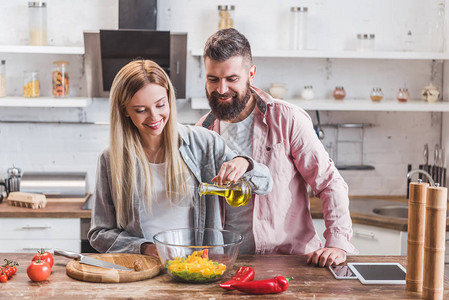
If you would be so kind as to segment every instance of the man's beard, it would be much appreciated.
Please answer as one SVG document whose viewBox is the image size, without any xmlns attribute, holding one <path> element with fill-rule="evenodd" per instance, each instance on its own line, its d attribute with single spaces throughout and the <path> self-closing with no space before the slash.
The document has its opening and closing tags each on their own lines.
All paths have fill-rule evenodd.
<svg viewBox="0 0 449 300">
<path fill-rule="evenodd" d="M 247 86 L 244 96 L 239 97 L 238 93 L 230 90 L 227 93 L 221 94 L 215 91 L 209 94 L 206 87 L 206 93 L 212 113 L 220 120 L 230 121 L 234 119 L 245 109 L 246 105 L 251 97 L 250 85 L 247 81 Z M 228 98 L 232 96 L 232 99 L 225 102 L 218 99 L 221 98 Z"/>
</svg>

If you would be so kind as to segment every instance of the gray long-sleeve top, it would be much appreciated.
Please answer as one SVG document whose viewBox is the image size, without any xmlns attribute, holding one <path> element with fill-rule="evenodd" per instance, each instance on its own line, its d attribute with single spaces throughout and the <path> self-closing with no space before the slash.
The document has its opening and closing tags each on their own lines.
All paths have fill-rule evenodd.
<svg viewBox="0 0 449 300">
<path fill-rule="evenodd" d="M 117 227 L 115 206 L 116 202 L 112 195 L 112 183 L 109 159 L 109 150 L 107 149 L 101 155 L 98 163 L 95 196 L 92 212 L 91 227 L 88 233 L 88 238 L 92 246 L 100 252 L 117 252 L 140 253 L 141 244 L 154 241 L 145 239 L 140 224 L 139 205 L 144 199 L 144 195 L 137 192 L 132 193 L 133 206 L 130 220 L 123 230 Z M 217 134 L 204 128 L 178 124 L 178 132 L 182 142 L 179 149 L 181 156 L 188 167 L 194 179 L 196 187 L 201 182 L 209 182 L 215 177 L 223 163 L 232 159 L 238 155 L 227 147 L 223 139 Z M 202 199 L 195 192 L 193 202 L 193 223 L 195 228 L 222 228 L 221 212 L 219 197 L 211 194 Z M 254 161 L 246 156 L 254 167 L 241 177 L 248 181 L 252 187 L 252 192 L 261 195 L 271 192 L 273 182 L 267 167 Z M 136 169 L 137 183 L 142 175 L 139 161 Z"/>
</svg>

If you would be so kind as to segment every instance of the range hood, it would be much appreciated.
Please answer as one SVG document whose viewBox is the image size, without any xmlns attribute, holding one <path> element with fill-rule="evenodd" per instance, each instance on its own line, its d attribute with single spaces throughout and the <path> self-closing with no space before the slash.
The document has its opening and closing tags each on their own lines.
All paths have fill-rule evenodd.
<svg viewBox="0 0 449 300">
<path fill-rule="evenodd" d="M 129 62 L 137 58 L 150 59 L 159 64 L 168 74 L 173 84 L 177 98 L 185 98 L 187 39 L 187 33 L 177 33 L 156 30 L 157 0 L 119 0 L 119 30 L 101 30 L 92 32 L 84 32 L 85 64 L 88 97 L 109 97 L 109 91 L 113 80 L 118 71 Z"/>
<path fill-rule="evenodd" d="M 121 29 L 117 30 L 101 30 L 98 32 L 84 32 L 85 62 L 88 96 L 91 97 L 109 97 L 109 93 L 110 85 L 118 70 L 129 62 L 137 58 L 151 59 L 159 63 L 165 70 L 168 74 L 173 84 L 177 98 L 185 98 L 186 66 L 187 42 L 187 33 L 176 33 L 152 30 L 142 30 Z"/>
</svg>

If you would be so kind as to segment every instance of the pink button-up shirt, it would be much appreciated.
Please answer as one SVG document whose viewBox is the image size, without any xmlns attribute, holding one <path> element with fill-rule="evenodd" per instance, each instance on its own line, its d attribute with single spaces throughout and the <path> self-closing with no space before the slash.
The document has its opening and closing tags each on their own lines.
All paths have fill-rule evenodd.
<svg viewBox="0 0 449 300">
<path fill-rule="evenodd" d="M 253 139 L 253 159 L 268 166 L 274 183 L 272 192 L 266 195 L 254 195 L 253 225 L 256 253 L 261 254 L 306 254 L 323 247 L 313 225 L 310 210 L 310 201 L 307 190 L 307 185 L 311 186 L 315 193 L 321 200 L 326 229 L 324 233 L 325 247 L 334 247 L 342 249 L 349 253 L 358 253 L 350 241 L 352 234 L 352 223 L 349 211 L 348 186 L 336 168 L 314 131 L 310 116 L 302 109 L 296 106 L 273 98 L 262 90 L 251 87 L 256 103 L 254 112 Z M 197 124 L 215 131 L 219 133 L 219 121 L 212 113 L 208 113 Z"/>
</svg>

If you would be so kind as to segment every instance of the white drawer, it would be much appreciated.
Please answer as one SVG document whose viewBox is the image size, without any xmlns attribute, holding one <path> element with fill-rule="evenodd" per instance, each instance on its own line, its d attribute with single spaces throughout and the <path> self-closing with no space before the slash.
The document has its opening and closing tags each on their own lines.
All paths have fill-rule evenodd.
<svg viewBox="0 0 449 300">
<path fill-rule="evenodd" d="M 353 224 L 353 235 L 351 242 L 359 251 L 359 255 L 403 255 L 405 249 L 403 249 L 406 244 L 406 232 L 365 225 L 359 224 Z"/>
<path fill-rule="evenodd" d="M 0 239 L 0 252 L 21 253 L 35 253 L 42 248 L 53 253 L 53 249 L 57 248 L 67 250 L 78 252 L 81 252 L 81 240 L 69 240 L 65 239 L 55 240 L 32 240 L 28 239 L 24 240 L 20 240 L 14 239 L 15 240 L 10 240 Z"/>
<path fill-rule="evenodd" d="M 19 240 L 26 239 L 42 240 L 61 239 L 73 239 L 80 240 L 80 219 L 75 218 L 71 219 L 41 218 L 0 218 L 1 238 L 4 239 L 15 239 Z"/>
</svg>

